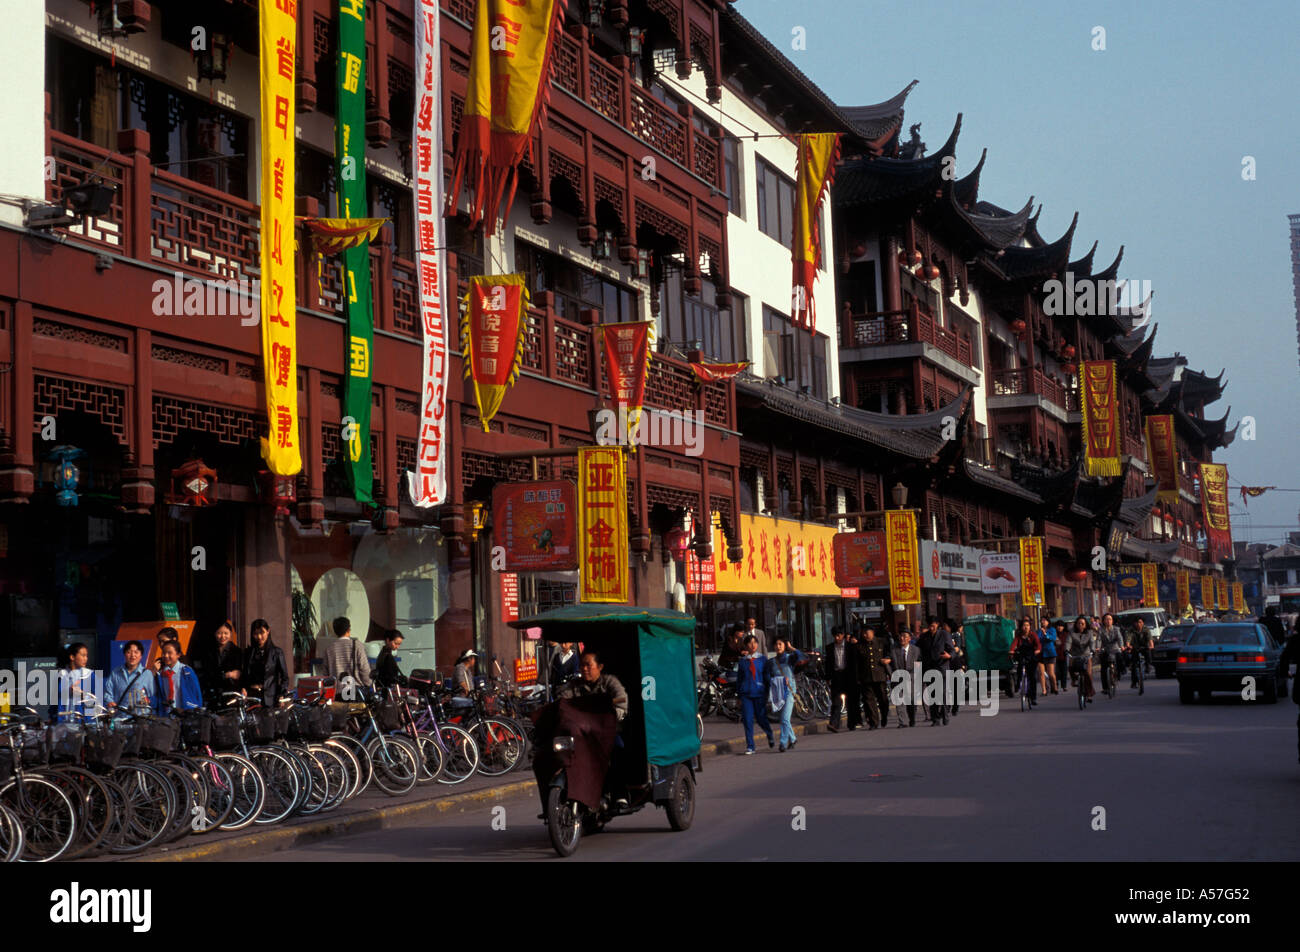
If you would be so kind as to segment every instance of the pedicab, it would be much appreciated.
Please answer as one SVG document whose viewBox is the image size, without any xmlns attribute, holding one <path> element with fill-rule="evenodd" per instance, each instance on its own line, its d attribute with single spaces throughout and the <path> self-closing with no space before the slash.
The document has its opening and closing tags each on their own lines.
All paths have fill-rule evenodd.
<svg viewBox="0 0 1300 952">
<path fill-rule="evenodd" d="M 1015 624 L 1012 619 L 990 614 L 968 616 L 963 622 L 966 644 L 966 652 L 969 671 L 999 671 L 1000 687 L 1010 696 L 1014 696 L 1016 688 L 1012 674 L 1013 664 L 1010 653 L 1015 631 Z"/>
<path fill-rule="evenodd" d="M 533 766 L 544 818 L 553 848 L 562 857 L 576 852 L 582 836 L 597 833 L 614 817 L 633 814 L 651 805 L 665 809 L 672 830 L 688 830 L 694 819 L 697 776 L 702 770 L 697 726 L 694 651 L 695 617 L 681 612 L 634 607 L 581 604 L 557 609 L 510 623 L 520 629 L 539 628 L 545 641 L 578 643 L 597 652 L 605 674 L 616 676 L 628 694 L 628 714 L 619 723 L 607 694 L 594 694 L 552 702 L 538 712 Z"/>
</svg>

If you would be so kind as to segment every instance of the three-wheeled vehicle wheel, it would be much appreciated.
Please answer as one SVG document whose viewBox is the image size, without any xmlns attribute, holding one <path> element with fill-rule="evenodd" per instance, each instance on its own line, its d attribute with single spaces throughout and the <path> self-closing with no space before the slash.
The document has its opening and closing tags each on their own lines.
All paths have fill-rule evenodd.
<svg viewBox="0 0 1300 952">
<path fill-rule="evenodd" d="M 558 787 L 552 787 L 548 792 L 546 804 L 546 818 L 548 833 L 553 847 L 560 857 L 570 857 L 577 850 L 583 831 L 580 805 L 566 798 L 562 789 Z"/>
<path fill-rule="evenodd" d="M 690 770 L 683 766 L 678 766 L 676 775 L 671 788 L 670 797 L 666 805 L 666 810 L 671 827 L 675 831 L 683 831 L 689 829 L 693 821 L 695 810 L 695 783 Z"/>
</svg>

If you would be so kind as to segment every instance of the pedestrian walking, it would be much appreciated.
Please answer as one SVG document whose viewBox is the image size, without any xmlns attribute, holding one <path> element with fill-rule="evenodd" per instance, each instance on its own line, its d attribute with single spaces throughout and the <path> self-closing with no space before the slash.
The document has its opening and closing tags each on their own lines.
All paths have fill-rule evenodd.
<svg viewBox="0 0 1300 952">
<path fill-rule="evenodd" d="M 848 643 L 843 626 L 835 626 L 832 631 L 833 641 L 825 646 L 823 652 L 823 662 L 831 689 L 831 708 L 828 731 L 839 732 L 842 704 L 847 711 L 847 725 L 850 732 L 859 726 L 858 703 L 858 671 L 857 646 Z"/>
<path fill-rule="evenodd" d="M 333 620 L 332 627 L 337 639 L 325 648 L 326 674 L 343 686 L 344 700 L 354 700 L 357 698 L 348 696 L 358 683 L 367 688 L 373 688 L 369 662 L 363 646 L 352 636 L 350 619 L 341 615 Z"/>
<path fill-rule="evenodd" d="M 796 686 L 794 669 L 803 659 L 803 655 L 785 637 L 776 637 L 774 644 L 776 654 L 771 660 L 773 671 L 772 677 L 774 682 L 779 679 L 785 683 L 785 701 L 781 710 L 780 741 L 779 751 L 783 752 L 794 747 L 797 739 L 792 727 L 791 720 L 795 702 Z"/>
<path fill-rule="evenodd" d="M 756 626 L 756 620 L 752 617 L 747 619 L 743 637 L 747 638 L 752 637 L 756 639 L 757 645 L 757 653 L 766 657 L 768 652 L 768 646 L 767 637 L 764 631 Z"/>
<path fill-rule="evenodd" d="M 769 666 L 769 659 L 758 651 L 758 639 L 750 634 L 743 642 L 743 651 L 739 666 L 739 675 L 737 690 L 741 704 L 747 746 L 746 755 L 755 753 L 753 732 L 755 719 L 767 735 L 769 748 L 776 746 L 773 732 L 766 712 L 772 672 Z"/>
<path fill-rule="evenodd" d="M 897 704 L 895 713 L 898 727 L 904 727 L 904 709 L 906 712 L 907 726 L 915 727 L 916 706 L 914 702 L 913 681 L 920 676 L 917 667 L 920 662 L 920 652 L 918 647 L 911 642 L 911 633 L 906 627 L 899 632 L 899 644 L 891 651 L 892 670 L 906 672 L 907 677 L 894 683 L 898 686 L 893 689 L 903 691 L 904 704 Z"/>
<path fill-rule="evenodd" d="M 1039 640 L 1041 649 L 1034 677 L 1039 683 L 1039 689 L 1044 696 L 1049 693 L 1054 694 L 1059 694 L 1056 670 L 1056 665 L 1058 650 L 1058 637 L 1056 629 L 1049 625 L 1043 631 Z"/>
<path fill-rule="evenodd" d="M 946 696 L 946 672 L 952 656 L 953 646 L 951 633 L 945 625 L 940 625 L 937 620 L 932 620 L 931 625 L 933 630 L 927 633 L 929 637 L 923 639 L 922 650 L 923 671 L 936 671 L 938 675 L 936 687 L 938 692 L 937 703 L 930 705 L 930 721 L 932 726 L 947 725 L 949 716 L 948 706 L 949 702 Z"/>
<path fill-rule="evenodd" d="M 1010 652 L 1014 660 L 1023 666 L 1027 672 L 1028 702 L 1031 708 L 1036 706 L 1038 678 L 1034 675 L 1039 665 L 1041 653 L 1041 643 L 1034 631 L 1032 621 L 1026 616 L 1021 619 L 1019 631 L 1014 640 Z M 1015 688 L 1019 690 L 1019 683 Z"/>
</svg>

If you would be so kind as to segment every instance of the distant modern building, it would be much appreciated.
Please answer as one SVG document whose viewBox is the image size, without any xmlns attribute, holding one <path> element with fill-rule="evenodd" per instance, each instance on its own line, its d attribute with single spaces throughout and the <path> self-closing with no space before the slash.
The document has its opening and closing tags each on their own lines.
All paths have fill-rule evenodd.
<svg viewBox="0 0 1300 952">
<path fill-rule="evenodd" d="M 1290 224 L 1293 278 L 1297 323 L 1297 340 L 1300 345 L 1300 214 L 1288 215 Z"/>
</svg>

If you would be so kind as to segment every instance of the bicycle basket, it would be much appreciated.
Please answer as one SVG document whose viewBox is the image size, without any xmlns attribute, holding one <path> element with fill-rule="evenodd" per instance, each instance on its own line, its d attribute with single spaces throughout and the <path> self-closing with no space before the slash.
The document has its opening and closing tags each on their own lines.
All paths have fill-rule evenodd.
<svg viewBox="0 0 1300 952">
<path fill-rule="evenodd" d="M 215 750 L 230 750 L 239 748 L 241 737 L 239 715 L 232 713 L 213 715 L 210 725 L 210 746 Z"/>
<path fill-rule="evenodd" d="M 278 708 L 271 712 L 274 735 L 275 739 L 279 739 L 287 737 L 290 726 L 291 718 L 291 711 L 287 708 Z"/>
<path fill-rule="evenodd" d="M 50 760 L 59 762 L 74 763 L 79 763 L 83 746 L 84 738 L 82 731 L 65 724 L 52 725 L 47 730 L 47 738 Z"/>
<path fill-rule="evenodd" d="M 185 747 L 191 749 L 210 746 L 212 722 L 215 716 L 205 711 L 189 711 L 181 715 L 181 736 Z"/>
<path fill-rule="evenodd" d="M 125 732 L 105 729 L 87 731 L 84 743 L 85 759 L 88 766 L 98 769 L 111 769 L 117 767 L 121 760 L 127 744 L 128 738 Z"/>
<path fill-rule="evenodd" d="M 15 737 L 15 743 L 21 748 L 21 761 L 24 767 L 44 766 L 49 760 L 49 746 L 45 731 L 28 729 Z"/>
<path fill-rule="evenodd" d="M 320 742 L 328 739 L 333 729 L 333 719 L 329 710 L 320 706 L 298 706 L 292 709 L 289 738 L 309 742 Z"/>
<path fill-rule="evenodd" d="M 377 709 L 375 713 L 377 723 L 381 730 L 387 732 L 401 729 L 403 725 L 400 706 L 396 701 L 384 701 Z"/>
<path fill-rule="evenodd" d="M 248 731 L 250 740 L 260 744 L 268 743 L 276 738 L 276 717 L 274 711 L 258 708 L 249 714 Z"/>
<path fill-rule="evenodd" d="M 176 747 L 180 734 L 180 722 L 176 719 L 163 717 L 137 719 L 140 749 L 164 754 L 172 752 Z"/>
</svg>

